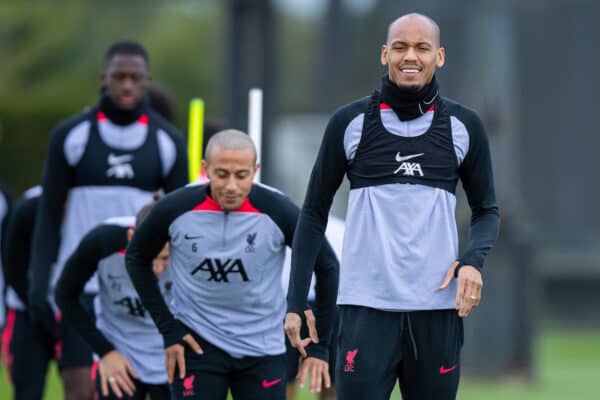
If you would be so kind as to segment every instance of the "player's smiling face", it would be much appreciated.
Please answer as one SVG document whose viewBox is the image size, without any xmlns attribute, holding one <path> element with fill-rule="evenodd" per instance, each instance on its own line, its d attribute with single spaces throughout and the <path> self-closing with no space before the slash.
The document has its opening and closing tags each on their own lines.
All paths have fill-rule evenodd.
<svg viewBox="0 0 600 400">
<path fill-rule="evenodd" d="M 381 58 L 381 63 L 388 66 L 389 79 L 399 87 L 417 91 L 432 81 L 436 69 L 444 66 L 445 50 L 439 46 L 439 34 L 436 26 L 426 19 L 418 16 L 400 18 L 392 24 L 388 33 L 387 43 L 382 47 Z"/>
<path fill-rule="evenodd" d="M 147 64 L 143 57 L 139 55 L 119 54 L 115 54 L 107 64 L 102 77 L 102 83 L 112 101 L 122 110 L 131 110 L 135 108 L 142 99 L 148 87 L 150 80 Z"/>
<path fill-rule="evenodd" d="M 255 174 L 259 167 L 256 161 L 255 153 L 252 148 L 240 149 L 222 149 L 217 146 L 210 151 L 209 159 L 202 161 L 210 183 L 211 193 L 212 197 L 217 201 L 224 210 L 230 211 L 238 209 L 251 190 Z"/>
</svg>

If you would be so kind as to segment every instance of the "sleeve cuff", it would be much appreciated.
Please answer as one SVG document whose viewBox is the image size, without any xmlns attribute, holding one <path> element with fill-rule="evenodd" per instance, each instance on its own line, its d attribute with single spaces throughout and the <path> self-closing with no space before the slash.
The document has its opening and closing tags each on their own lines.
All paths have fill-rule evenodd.
<svg viewBox="0 0 600 400">
<path fill-rule="evenodd" d="M 178 320 L 174 320 L 167 332 L 163 334 L 163 340 L 165 349 L 166 348 L 178 343 L 183 343 L 183 336 L 189 333 L 185 326 L 180 322 Z"/>
<path fill-rule="evenodd" d="M 476 268 L 477 268 L 480 272 L 482 268 L 478 265 L 475 264 L 477 263 L 467 261 L 459 260 L 459 264 L 457 267 L 454 272 L 454 275 L 457 279 L 459 272 L 459 271 L 462 267 L 466 265 L 470 265 Z"/>
<path fill-rule="evenodd" d="M 317 344 L 313 343 L 309 344 L 306 348 L 307 356 L 317 358 L 328 363 L 329 363 L 329 352 L 327 343 L 321 342 Z"/>
</svg>

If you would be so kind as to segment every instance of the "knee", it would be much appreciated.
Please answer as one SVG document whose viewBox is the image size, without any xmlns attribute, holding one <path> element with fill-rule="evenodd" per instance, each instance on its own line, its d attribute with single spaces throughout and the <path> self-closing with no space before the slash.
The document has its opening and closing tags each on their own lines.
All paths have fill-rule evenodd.
<svg viewBox="0 0 600 400">
<path fill-rule="evenodd" d="M 65 371 L 61 372 L 64 390 L 64 398 L 67 400 L 92 400 L 94 389 L 90 374 L 89 368 L 85 367 L 83 368 L 79 368 L 72 370 L 67 370 Z"/>
</svg>

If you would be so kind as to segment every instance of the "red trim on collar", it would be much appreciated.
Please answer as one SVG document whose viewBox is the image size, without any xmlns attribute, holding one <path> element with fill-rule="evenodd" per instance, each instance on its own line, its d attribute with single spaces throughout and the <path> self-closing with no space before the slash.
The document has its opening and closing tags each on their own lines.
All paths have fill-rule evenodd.
<svg viewBox="0 0 600 400">
<path fill-rule="evenodd" d="M 148 125 L 149 121 L 149 119 L 148 115 L 144 114 L 143 114 L 138 118 L 137 123 L 144 125 Z M 101 122 L 104 121 L 108 120 L 108 118 L 105 113 L 101 112 L 103 111 L 98 111 L 96 115 L 97 121 Z"/>
<path fill-rule="evenodd" d="M 204 201 L 195 206 L 191 211 L 224 211 L 221 207 L 219 203 L 211 197 L 207 195 Z M 246 198 L 238 209 L 231 211 L 234 212 L 259 213 L 261 212 L 253 206 L 250 202 L 248 198 Z"/>
<path fill-rule="evenodd" d="M 145 114 L 141 114 L 137 121 L 140 124 L 144 125 L 148 125 L 149 121 L 149 117 Z"/>
</svg>

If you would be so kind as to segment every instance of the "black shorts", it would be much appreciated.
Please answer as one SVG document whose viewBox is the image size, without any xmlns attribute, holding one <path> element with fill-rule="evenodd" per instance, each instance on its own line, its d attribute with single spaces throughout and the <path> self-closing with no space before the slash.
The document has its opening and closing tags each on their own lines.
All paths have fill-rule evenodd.
<svg viewBox="0 0 600 400">
<path fill-rule="evenodd" d="M 54 339 L 38 330 L 33 329 L 26 311 L 20 311 L 13 309 L 8 309 L 7 322 L 3 335 L 3 355 L 6 360 L 14 392 L 14 399 L 39 399 L 43 397 L 45 380 L 49 362 L 55 357 Z"/>
<path fill-rule="evenodd" d="M 75 327 L 70 324 L 63 321 L 59 312 L 57 316 L 57 335 L 58 339 L 55 348 L 55 352 L 57 359 L 59 368 L 63 369 L 81 367 L 91 367 L 93 363 L 93 350 L 89 344 L 82 338 Z M 93 304 L 94 295 L 85 293 L 80 297 L 80 301 L 86 311 L 90 315 L 95 315 Z"/>
<path fill-rule="evenodd" d="M 333 384 L 334 383 L 335 377 L 335 366 L 337 355 L 337 332 L 338 328 L 339 314 L 336 307 L 336 311 L 334 317 L 334 322 L 332 325 L 332 333 L 330 337 L 329 348 L 329 374 Z M 292 382 L 295 378 L 298 371 L 300 357 L 300 353 L 293 347 L 286 336 L 286 346 L 287 368 L 286 366 L 288 382 Z M 308 327 L 304 323 L 301 330 L 301 338 L 305 338 L 308 337 Z M 310 307 L 314 309 L 314 303 L 309 302 Z"/>
<path fill-rule="evenodd" d="M 112 392 L 109 384 L 109 396 L 102 396 L 100 373 L 97 368 L 97 362 L 93 366 L 92 378 L 94 381 L 95 390 L 94 399 L 97 400 L 145 400 L 147 395 L 149 396 L 150 400 L 167 400 L 171 399 L 171 395 L 168 383 L 160 384 L 153 384 L 145 383 L 135 378 L 131 378 L 135 386 L 135 390 L 133 396 L 129 396 L 123 392 L 123 397 L 119 398 Z"/>
<path fill-rule="evenodd" d="M 455 310 L 441 310 L 406 312 L 388 312 L 360 306 L 341 306 L 338 339 L 338 353 L 336 373 L 336 386 L 338 398 L 346 400 L 362 399 L 377 400 L 388 400 L 397 379 L 404 400 L 452 400 L 456 398 L 460 374 L 460 352 L 463 342 L 463 325 Z"/>
<path fill-rule="evenodd" d="M 179 372 L 175 370 L 175 379 L 171 385 L 172 399 L 224 400 L 227 398 L 227 392 L 229 388 L 235 400 L 285 400 L 286 395 L 285 386 L 285 354 L 270 356 L 235 358 L 216 347 L 194 334 L 194 337 L 203 349 L 204 355 L 197 355 L 189 346 L 185 345 L 186 375 L 183 380 L 179 378 Z"/>
</svg>

